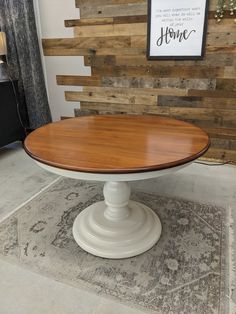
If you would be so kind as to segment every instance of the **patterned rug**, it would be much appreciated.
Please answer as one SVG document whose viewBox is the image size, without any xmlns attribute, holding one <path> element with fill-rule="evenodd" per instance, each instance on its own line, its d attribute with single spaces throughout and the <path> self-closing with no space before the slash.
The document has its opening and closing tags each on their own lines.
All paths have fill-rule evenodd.
<svg viewBox="0 0 236 314">
<path fill-rule="evenodd" d="M 148 313 L 171 314 L 175 313 L 188 314 L 224 314 L 228 313 L 227 296 L 227 263 L 226 214 L 224 209 L 219 207 L 139 192 L 133 192 L 132 199 L 143 203 L 150 207 L 157 212 L 162 222 L 163 230 L 160 240 L 152 249 L 145 253 L 136 257 L 120 260 L 110 260 L 92 256 L 81 249 L 74 240 L 72 234 L 72 224 L 78 213 L 91 204 L 102 199 L 102 190 L 103 184 L 94 182 L 86 182 L 64 178 L 61 178 L 58 182 L 32 200 L 7 219 L 0 224 L 0 250 L 1 258 L 9 259 L 39 273 L 78 287 L 82 287 L 95 292 L 118 300 L 134 307 L 142 308 Z"/>
</svg>

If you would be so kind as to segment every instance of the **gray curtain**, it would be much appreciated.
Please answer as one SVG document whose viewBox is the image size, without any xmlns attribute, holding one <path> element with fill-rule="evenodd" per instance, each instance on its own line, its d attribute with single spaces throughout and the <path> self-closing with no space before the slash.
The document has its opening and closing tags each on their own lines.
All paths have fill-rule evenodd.
<svg viewBox="0 0 236 314">
<path fill-rule="evenodd" d="M 2 31 L 6 32 L 7 39 L 8 53 L 7 58 L 11 75 L 13 78 L 18 80 L 18 84 L 20 96 L 20 103 L 25 101 L 28 113 L 30 128 L 34 129 L 51 122 L 51 116 L 47 98 L 44 77 L 42 67 L 38 40 L 34 13 L 33 0 L 0 0 L 0 27 Z"/>
</svg>

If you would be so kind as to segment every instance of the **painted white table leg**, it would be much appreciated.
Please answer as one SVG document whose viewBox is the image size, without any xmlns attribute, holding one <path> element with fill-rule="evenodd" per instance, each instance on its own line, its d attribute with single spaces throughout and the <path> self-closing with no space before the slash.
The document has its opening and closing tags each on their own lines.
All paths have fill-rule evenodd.
<svg viewBox="0 0 236 314">
<path fill-rule="evenodd" d="M 144 252 L 151 248 L 160 238 L 162 228 L 160 220 L 156 214 L 148 207 L 140 203 L 129 200 L 130 194 L 130 188 L 127 182 L 107 182 L 104 186 L 104 197 L 105 201 L 99 202 L 92 205 L 83 210 L 77 217 L 74 222 L 73 229 L 73 234 L 76 241 L 84 250 L 94 255 L 102 257 L 115 259 L 124 258 L 135 256 Z"/>
</svg>

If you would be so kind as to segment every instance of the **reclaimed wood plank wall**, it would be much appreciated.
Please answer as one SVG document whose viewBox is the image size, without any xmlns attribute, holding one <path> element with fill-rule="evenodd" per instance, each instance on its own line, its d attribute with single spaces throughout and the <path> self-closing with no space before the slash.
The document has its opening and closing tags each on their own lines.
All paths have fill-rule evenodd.
<svg viewBox="0 0 236 314">
<path fill-rule="evenodd" d="M 84 86 L 82 92 L 65 92 L 66 101 L 79 101 L 81 109 L 94 109 L 101 113 L 157 114 L 172 117 L 194 123 L 207 131 L 211 137 L 212 145 L 205 157 L 223 160 L 236 160 L 236 25 L 233 18 L 228 13 L 219 25 L 213 17 L 216 6 L 216 0 L 211 0 L 208 18 L 208 29 L 205 56 L 203 60 L 197 61 L 193 60 L 189 61 L 180 60 L 176 61 L 147 61 L 146 56 L 147 24 L 147 0 L 75 0 L 76 7 L 80 8 L 80 20 L 65 20 L 65 26 L 74 28 L 74 38 L 43 39 L 43 47 L 45 56 L 84 56 L 85 66 L 91 66 L 92 76 L 65 76 L 58 73 L 57 80 L 58 85 Z"/>
</svg>

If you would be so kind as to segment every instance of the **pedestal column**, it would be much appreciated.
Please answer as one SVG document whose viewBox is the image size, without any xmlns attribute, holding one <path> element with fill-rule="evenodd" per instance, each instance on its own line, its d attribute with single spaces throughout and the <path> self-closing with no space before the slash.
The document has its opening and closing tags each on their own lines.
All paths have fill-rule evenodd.
<svg viewBox="0 0 236 314">
<path fill-rule="evenodd" d="M 161 234 L 161 223 L 158 216 L 148 207 L 140 203 L 136 202 L 130 200 L 130 188 L 128 182 L 115 182 L 111 181 L 105 183 L 103 191 L 104 195 L 104 201 L 93 204 L 82 211 L 75 220 L 73 227 L 73 234 L 78 245 L 88 252 L 97 256 L 117 259 L 135 256 L 144 252 L 151 248 L 158 240 Z"/>
</svg>

